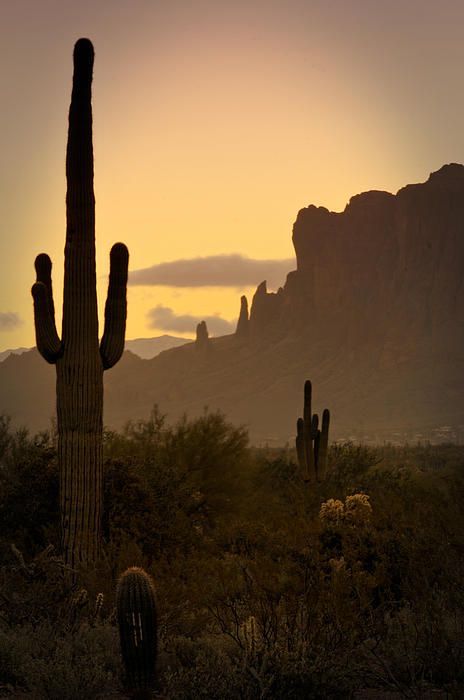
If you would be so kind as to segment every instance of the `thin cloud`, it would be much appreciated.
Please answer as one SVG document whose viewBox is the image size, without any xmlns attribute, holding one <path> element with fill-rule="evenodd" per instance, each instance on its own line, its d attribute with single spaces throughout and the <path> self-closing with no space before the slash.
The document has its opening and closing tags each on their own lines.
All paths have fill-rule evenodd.
<svg viewBox="0 0 464 700">
<path fill-rule="evenodd" d="M 228 254 L 188 259 L 183 259 L 161 263 L 147 268 L 131 271 L 129 277 L 129 284 L 134 285 L 162 285 L 174 287 L 209 287 L 207 286 L 241 288 L 249 286 L 255 286 L 266 279 L 269 287 L 276 288 L 284 283 L 287 273 L 296 266 L 294 259 L 269 260 L 252 259 L 238 254 Z"/>
<path fill-rule="evenodd" d="M 8 331 L 13 330 L 19 327 L 23 322 L 19 315 L 15 312 L 0 312 L 0 331 Z"/>
<path fill-rule="evenodd" d="M 176 314 L 172 308 L 158 305 L 147 313 L 150 327 L 166 331 L 189 333 L 195 334 L 197 324 L 204 320 L 211 335 L 222 335 L 234 332 L 236 323 L 222 319 L 219 315 L 205 316 L 196 316 L 189 314 Z"/>
</svg>

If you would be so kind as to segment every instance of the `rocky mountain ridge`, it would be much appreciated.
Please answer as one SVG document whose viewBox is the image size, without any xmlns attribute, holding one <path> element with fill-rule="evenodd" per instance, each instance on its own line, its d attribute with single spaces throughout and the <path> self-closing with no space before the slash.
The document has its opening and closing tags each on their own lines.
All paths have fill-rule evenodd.
<svg viewBox="0 0 464 700">
<path fill-rule="evenodd" d="M 193 416 L 207 407 L 224 411 L 233 422 L 248 424 L 253 442 L 281 443 L 292 439 L 301 409 L 303 380 L 313 380 L 315 410 L 332 409 L 332 437 L 381 441 L 385 439 L 464 439 L 464 327 L 462 321 L 464 302 L 464 166 L 452 163 L 433 173 L 425 183 L 408 185 L 395 194 L 373 191 L 353 196 L 343 212 L 337 213 L 311 205 L 299 211 L 292 233 L 298 268 L 289 273 L 285 285 L 276 293 L 267 293 L 265 281 L 256 288 L 248 321 L 241 312 L 240 333 L 168 350 L 150 360 L 142 360 L 128 353 L 106 379 L 105 422 L 118 428 L 127 419 L 147 416 L 155 403 L 173 419 L 186 411 Z M 11 357 L 0 365 L 1 392 L 0 409 L 14 415 L 15 420 L 38 427 L 38 407 L 42 406 L 41 418 L 45 423 L 53 409 L 53 369 L 30 358 L 30 381 L 41 383 L 42 402 L 36 403 L 24 381 L 23 357 Z"/>
<path fill-rule="evenodd" d="M 170 348 L 180 346 L 191 341 L 187 338 L 183 338 L 164 334 L 164 335 L 155 337 L 130 339 L 125 341 L 125 350 L 128 350 L 142 359 L 151 359 L 161 352 Z M 0 352 L 0 362 L 3 362 L 9 355 L 14 354 L 19 355 L 34 349 L 33 348 L 19 347 L 20 348 L 8 349 Z"/>
</svg>

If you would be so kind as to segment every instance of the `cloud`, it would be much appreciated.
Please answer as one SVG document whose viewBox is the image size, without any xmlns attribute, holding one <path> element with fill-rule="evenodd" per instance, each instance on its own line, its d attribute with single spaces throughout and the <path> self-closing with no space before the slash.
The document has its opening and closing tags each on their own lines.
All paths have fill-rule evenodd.
<svg viewBox="0 0 464 700">
<path fill-rule="evenodd" d="M 0 331 L 8 331 L 13 330 L 20 326 L 23 322 L 22 320 L 16 312 L 0 312 Z"/>
<path fill-rule="evenodd" d="M 208 286 L 227 287 L 238 287 L 255 286 L 266 279 L 270 288 L 276 288 L 284 283 L 287 273 L 296 266 L 294 259 L 269 260 L 259 260 L 246 257 L 239 254 L 227 254 L 213 256 L 184 259 L 161 263 L 148 268 L 131 271 L 129 277 L 129 284 L 136 285 L 164 285 L 174 287 L 204 287 Z"/>
<path fill-rule="evenodd" d="M 206 316 L 196 316 L 188 314 L 176 314 L 171 308 L 160 305 L 158 305 L 148 312 L 149 323 L 151 327 L 167 331 L 195 333 L 197 324 L 204 320 L 211 335 L 222 335 L 231 333 L 235 331 L 236 322 L 227 321 L 218 315 Z"/>
</svg>

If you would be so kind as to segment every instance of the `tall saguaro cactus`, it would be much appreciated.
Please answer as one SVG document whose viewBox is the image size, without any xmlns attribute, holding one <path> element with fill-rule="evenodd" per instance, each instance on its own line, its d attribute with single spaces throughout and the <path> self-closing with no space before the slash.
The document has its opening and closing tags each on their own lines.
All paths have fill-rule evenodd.
<svg viewBox="0 0 464 700">
<path fill-rule="evenodd" d="M 123 243 L 116 243 L 111 250 L 109 286 L 105 310 L 105 326 L 100 346 L 98 338 L 95 249 L 95 202 L 93 186 L 93 159 L 91 89 L 94 55 L 93 47 L 89 39 L 79 39 L 74 47 L 74 70 L 66 160 L 67 193 L 66 198 L 67 227 L 66 233 L 62 328 L 61 339 L 56 331 L 51 276 L 52 263 L 47 254 L 40 254 L 35 261 L 37 280 L 32 288 L 37 348 L 47 362 L 56 364 L 58 451 L 60 474 L 60 503 L 63 553 L 67 562 L 72 566 L 91 563 L 99 557 L 102 504 L 102 443 L 103 371 L 113 366 L 120 358 L 123 351 L 126 319 L 126 289 L 129 252 Z"/>
<path fill-rule="evenodd" d="M 322 416 L 322 420 L 321 429 L 319 429 L 319 418 L 317 414 L 312 414 L 312 386 L 311 381 L 307 380 L 304 386 L 304 409 L 303 418 L 299 418 L 297 422 L 296 448 L 299 465 L 303 473 L 305 481 L 321 481 L 324 479 L 327 467 L 328 436 L 330 421 L 330 413 L 328 409 L 324 409 Z"/>
</svg>

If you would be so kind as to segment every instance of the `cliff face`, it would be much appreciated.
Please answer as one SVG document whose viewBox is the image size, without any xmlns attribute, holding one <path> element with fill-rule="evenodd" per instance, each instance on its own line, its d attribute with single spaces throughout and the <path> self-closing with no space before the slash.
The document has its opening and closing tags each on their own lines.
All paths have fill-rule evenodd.
<svg viewBox="0 0 464 700">
<path fill-rule="evenodd" d="M 275 342 L 279 338 L 298 338 L 299 353 L 307 357 L 308 373 L 338 410 L 343 433 L 407 431 L 409 435 L 428 431 L 440 423 L 464 424 L 464 403 L 461 392 L 464 387 L 464 199 L 464 166 L 451 163 L 433 173 L 425 183 L 406 186 L 395 195 L 386 192 L 372 191 L 353 197 L 342 213 L 331 212 L 322 207 L 309 206 L 299 212 L 293 228 L 293 239 L 297 260 L 297 270 L 290 273 L 284 288 L 276 294 L 267 294 L 264 283 L 258 287 L 252 306 L 250 324 L 253 337 Z"/>
<path fill-rule="evenodd" d="M 298 269 L 289 273 L 285 286 L 276 293 L 267 293 L 265 281 L 259 285 L 254 296 L 246 332 L 209 340 L 205 350 L 192 343 L 162 353 L 146 362 L 128 354 L 106 379 L 105 422 L 109 426 L 120 427 L 127 419 L 147 416 L 155 402 L 173 418 L 186 411 L 191 415 L 200 414 L 205 406 L 223 410 L 233 422 L 248 424 L 253 441 L 282 443 L 294 437 L 296 417 L 301 414 L 303 381 L 312 379 L 316 412 L 327 406 L 332 412 L 332 437 L 368 440 L 464 438 L 464 166 L 452 164 L 432 174 L 426 183 L 406 186 L 395 195 L 373 191 L 353 197 L 342 214 L 311 206 L 299 211 L 293 230 Z M 32 375 L 28 373 L 28 386 L 23 388 L 22 370 L 15 365 L 28 355 L 0 364 L 0 411 L 12 412 L 16 421 L 44 428 L 50 416 L 44 410 L 46 378 L 39 378 L 42 401 L 37 401 L 36 421 L 31 418 Z M 44 373 L 43 363 L 33 372 Z"/>
<path fill-rule="evenodd" d="M 262 284 L 255 294 L 251 314 L 251 328 L 257 336 L 278 325 L 284 333 L 296 332 L 310 339 L 316 334 L 334 342 L 342 342 L 347 352 L 361 353 L 369 349 L 381 363 L 396 350 L 398 357 L 422 352 L 421 345 L 440 354 L 448 340 L 452 340 L 457 352 L 462 351 L 458 343 L 463 337 L 461 317 L 464 306 L 463 266 L 464 262 L 464 166 L 451 164 L 432 174 L 426 183 L 406 186 L 395 195 L 384 192 L 372 191 L 353 197 L 342 213 L 329 212 L 326 208 L 310 206 L 300 211 L 293 229 L 293 239 L 297 260 L 297 270 L 291 273 L 283 290 L 276 295 L 267 295 Z"/>
</svg>

